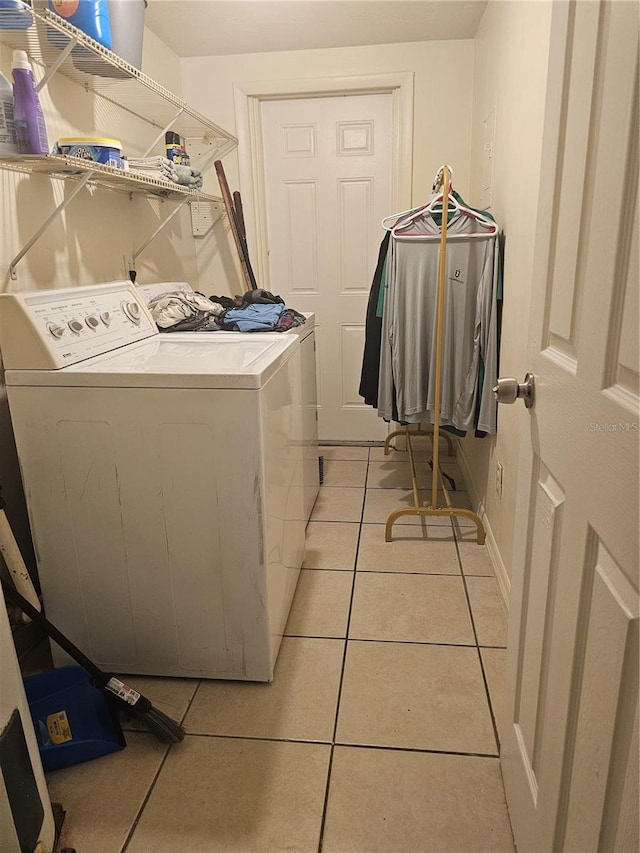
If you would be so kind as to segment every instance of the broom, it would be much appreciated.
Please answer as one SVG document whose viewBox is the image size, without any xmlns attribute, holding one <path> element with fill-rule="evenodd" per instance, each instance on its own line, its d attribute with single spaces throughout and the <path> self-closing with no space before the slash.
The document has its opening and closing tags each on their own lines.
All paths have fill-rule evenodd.
<svg viewBox="0 0 640 853">
<path fill-rule="evenodd" d="M 115 675 L 106 673 L 101 670 L 65 636 L 37 609 L 0 575 L 3 591 L 9 600 L 17 606 L 52 639 L 91 675 L 96 687 L 104 692 L 108 699 L 113 700 L 116 706 L 138 717 L 161 743 L 179 743 L 185 738 L 185 730 L 181 725 L 152 705 L 151 701 L 120 680 Z"/>
</svg>

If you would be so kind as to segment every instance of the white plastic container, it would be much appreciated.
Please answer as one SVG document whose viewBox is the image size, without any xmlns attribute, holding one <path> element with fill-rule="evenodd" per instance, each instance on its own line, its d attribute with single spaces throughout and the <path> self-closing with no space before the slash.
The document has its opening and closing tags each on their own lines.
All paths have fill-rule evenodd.
<svg viewBox="0 0 640 853">
<path fill-rule="evenodd" d="M 0 72 L 0 155 L 13 155 L 19 153 L 17 144 L 14 117 L 13 90 L 11 82 Z"/>
<path fill-rule="evenodd" d="M 109 0 L 109 9 L 112 31 L 112 51 L 136 69 L 141 70 L 142 62 L 145 9 L 147 5 L 147 0 Z"/>
<path fill-rule="evenodd" d="M 111 34 L 111 51 L 136 69 L 141 71 L 142 61 L 145 10 L 147 5 L 147 0 L 108 0 L 108 4 Z M 127 73 L 103 60 L 101 56 L 89 55 L 87 51 L 73 53 L 73 60 L 75 67 L 82 71 L 104 77 L 127 78 Z"/>
</svg>

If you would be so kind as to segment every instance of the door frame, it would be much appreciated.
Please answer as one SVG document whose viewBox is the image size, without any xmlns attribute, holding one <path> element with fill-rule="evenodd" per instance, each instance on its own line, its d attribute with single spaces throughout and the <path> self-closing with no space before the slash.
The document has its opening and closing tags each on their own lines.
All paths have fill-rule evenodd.
<svg viewBox="0 0 640 853">
<path fill-rule="evenodd" d="M 268 255 L 267 212 L 263 157 L 261 103 L 265 100 L 298 99 L 318 97 L 343 97 L 348 95 L 391 94 L 393 135 L 392 146 L 392 206 L 395 211 L 411 207 L 413 132 L 414 72 L 397 72 L 372 75 L 283 80 L 240 82 L 233 85 L 237 137 L 238 143 L 239 178 L 242 195 L 249 203 L 242 209 L 247 227 L 247 237 L 258 279 L 265 289 L 270 289 Z"/>
</svg>

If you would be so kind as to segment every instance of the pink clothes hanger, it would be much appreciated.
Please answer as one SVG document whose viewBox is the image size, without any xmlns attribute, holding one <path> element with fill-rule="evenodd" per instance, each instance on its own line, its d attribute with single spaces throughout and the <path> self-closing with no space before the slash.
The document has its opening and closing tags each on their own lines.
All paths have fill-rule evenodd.
<svg viewBox="0 0 640 853">
<path fill-rule="evenodd" d="M 397 221 L 395 225 L 390 229 L 394 237 L 408 240 L 412 239 L 426 241 L 432 241 L 441 239 L 439 234 L 428 235 L 420 231 L 412 231 L 408 230 L 413 223 L 426 216 L 432 217 L 443 212 L 444 194 L 439 192 L 424 206 L 408 213 L 406 217 Z M 487 217 L 463 204 L 450 193 L 447 200 L 447 211 L 453 210 L 477 222 L 484 229 L 475 233 L 457 234 L 448 233 L 448 240 L 464 240 L 490 237 L 495 235 L 499 232 L 496 223 Z"/>
<path fill-rule="evenodd" d="M 439 168 L 434 178 L 432 189 L 434 193 L 426 204 L 417 206 L 411 209 L 387 216 L 382 221 L 382 227 L 391 232 L 395 237 L 405 239 L 435 240 L 439 239 L 439 234 L 429 235 L 419 232 L 413 232 L 407 231 L 411 224 L 423 216 L 432 216 L 442 213 L 444 174 L 444 168 L 448 169 L 450 178 L 449 193 L 447 204 L 447 210 L 453 210 L 476 221 L 483 227 L 482 231 L 469 234 L 450 234 L 447 239 L 458 240 L 474 238 L 484 238 L 498 234 L 497 225 L 492 220 L 457 200 L 452 193 L 453 169 L 448 165 Z"/>
</svg>

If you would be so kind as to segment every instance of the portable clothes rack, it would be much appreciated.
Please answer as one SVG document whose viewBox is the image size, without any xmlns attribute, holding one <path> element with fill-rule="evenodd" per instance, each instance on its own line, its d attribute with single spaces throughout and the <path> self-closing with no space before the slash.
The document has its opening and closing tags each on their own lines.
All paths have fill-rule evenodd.
<svg viewBox="0 0 640 853">
<path fill-rule="evenodd" d="M 453 506 L 445 482 L 445 476 L 440 469 L 439 454 L 441 386 L 442 382 L 442 345 L 444 314 L 448 210 L 451 181 L 451 168 L 444 164 L 436 174 L 433 190 L 438 193 L 442 187 L 442 206 L 437 298 L 434 403 L 434 420 L 432 431 L 410 430 L 408 425 L 389 434 L 384 442 L 384 454 L 388 455 L 390 441 L 395 437 L 401 435 L 405 437 L 410 460 L 414 506 L 397 509 L 388 516 L 385 529 L 385 541 L 392 542 L 392 526 L 402 516 L 460 516 L 473 520 L 476 525 L 478 544 L 485 544 L 485 532 L 482 522 L 476 513 L 468 509 Z M 432 473 L 431 506 L 423 506 L 420 501 L 412 443 L 412 435 L 430 435 L 432 443 Z M 438 485 L 440 481 L 445 505 L 438 506 Z M 444 432 L 443 437 L 447 439 L 449 450 L 452 446 L 450 437 Z"/>
</svg>

